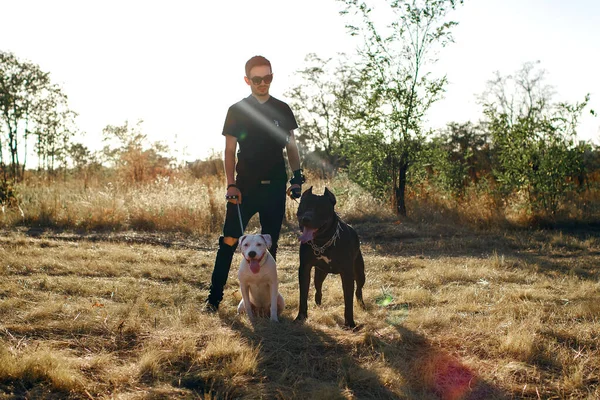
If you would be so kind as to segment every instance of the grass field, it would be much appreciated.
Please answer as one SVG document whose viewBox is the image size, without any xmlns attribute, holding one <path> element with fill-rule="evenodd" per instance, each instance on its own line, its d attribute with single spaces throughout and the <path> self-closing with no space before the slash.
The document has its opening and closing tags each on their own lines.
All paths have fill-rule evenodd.
<svg viewBox="0 0 600 400">
<path fill-rule="evenodd" d="M 68 196 L 78 196 L 76 189 L 53 195 L 54 209 L 45 203 L 45 219 L 52 228 L 31 228 L 33 219 L 23 226 L 7 226 L 0 234 L 0 399 L 392 399 L 600 399 L 600 236 L 595 230 L 478 230 L 451 223 L 428 223 L 365 212 L 375 207 L 367 200 L 338 190 L 341 214 L 352 222 L 361 237 L 367 276 L 364 294 L 368 310 L 355 309 L 358 331 L 343 330 L 343 304 L 340 277 L 331 274 L 325 282 L 322 307 L 309 300 L 309 319 L 303 324 L 294 323 L 298 305 L 297 244 L 294 222 L 285 223 L 278 255 L 279 289 L 288 303 L 279 324 L 259 319 L 253 326 L 245 316 L 237 316 L 237 266 L 241 256 L 236 254 L 222 305 L 217 316 L 200 312 L 212 270 L 218 235 L 205 217 L 190 221 L 192 229 L 162 229 L 160 223 L 217 206 L 164 205 L 157 190 L 148 190 L 146 199 L 130 195 L 128 204 L 110 193 L 89 195 L 87 203 L 69 206 Z M 107 230 L 89 230 L 94 221 L 106 221 L 110 208 L 97 197 L 104 196 L 111 205 L 113 221 L 121 222 Z M 131 224 L 132 209 L 144 210 L 143 203 L 156 224 Z M 25 222 L 34 207 L 22 203 Z M 189 189 L 194 194 L 210 192 L 210 188 Z M 295 204 L 290 202 L 288 218 L 292 218 Z M 97 210 L 89 218 L 83 210 Z M 128 224 L 118 212 L 129 215 Z M 169 201 L 182 202 L 183 195 Z"/>
</svg>

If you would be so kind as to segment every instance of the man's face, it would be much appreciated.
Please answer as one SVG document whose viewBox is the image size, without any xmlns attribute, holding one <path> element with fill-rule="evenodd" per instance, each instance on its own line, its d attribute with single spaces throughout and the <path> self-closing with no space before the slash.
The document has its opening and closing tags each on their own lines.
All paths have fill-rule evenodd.
<svg viewBox="0 0 600 400">
<path fill-rule="evenodd" d="M 259 98 L 263 97 L 268 97 L 269 93 L 270 83 L 266 83 L 264 78 L 259 82 L 261 83 L 256 84 L 252 81 L 253 77 L 255 79 L 269 76 L 272 74 L 270 66 L 256 66 L 250 70 L 249 76 L 244 78 L 246 82 L 251 88 L 252 94 Z"/>
</svg>

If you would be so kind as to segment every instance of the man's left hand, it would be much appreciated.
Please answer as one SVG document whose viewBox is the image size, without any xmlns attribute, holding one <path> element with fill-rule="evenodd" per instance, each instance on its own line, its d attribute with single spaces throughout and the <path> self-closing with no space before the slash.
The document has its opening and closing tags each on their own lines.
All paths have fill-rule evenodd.
<svg viewBox="0 0 600 400">
<path fill-rule="evenodd" d="M 302 169 L 297 170 L 293 171 L 293 178 L 289 182 L 291 185 L 287 191 L 288 196 L 292 199 L 297 199 L 301 197 L 301 186 L 306 180 L 304 175 Z"/>
<path fill-rule="evenodd" d="M 287 190 L 287 195 L 292 199 L 297 199 L 301 197 L 301 186 L 297 184 L 292 184 Z"/>
</svg>

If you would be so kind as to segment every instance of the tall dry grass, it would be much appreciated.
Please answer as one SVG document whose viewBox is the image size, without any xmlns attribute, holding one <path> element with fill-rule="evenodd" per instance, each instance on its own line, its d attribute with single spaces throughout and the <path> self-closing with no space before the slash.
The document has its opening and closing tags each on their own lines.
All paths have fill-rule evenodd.
<svg viewBox="0 0 600 400">
<path fill-rule="evenodd" d="M 222 226 L 225 210 L 225 181 L 221 169 L 199 169 L 171 170 L 168 176 L 149 176 L 147 180 L 138 183 L 123 179 L 123 174 L 118 173 L 95 175 L 93 179 L 71 179 L 50 181 L 33 177 L 15 186 L 17 201 L 0 209 L 0 227 L 24 226 L 79 231 L 119 231 L 176 232 L 202 236 L 219 234 Z M 430 225 L 475 228 L 483 230 L 497 229 L 585 225 L 597 225 L 600 218 L 600 191 L 593 185 L 579 193 L 574 192 L 564 201 L 556 215 L 533 215 L 529 210 L 525 196 L 517 194 L 508 199 L 499 199 L 487 185 L 470 186 L 460 198 L 453 197 L 427 183 L 409 189 L 406 198 L 408 217 L 399 219 L 385 202 L 380 201 L 341 174 L 328 180 L 319 178 L 308 171 L 308 180 L 304 188 L 311 186 L 321 194 L 326 186 L 336 194 L 338 212 L 351 223 L 392 222 L 408 221 L 426 226 Z M 294 229 L 297 204 L 291 200 L 287 202 L 285 229 Z M 218 160 L 212 160 L 200 166 L 216 167 Z M 258 222 L 253 219 L 249 229 L 258 229 Z M 197 173 L 213 171 L 198 178 Z"/>
<path fill-rule="evenodd" d="M 566 227 L 580 225 L 592 225 L 597 226 L 600 219 L 600 188 L 596 181 L 580 191 L 574 191 L 569 194 L 560 205 L 557 212 L 553 215 L 541 212 L 532 212 L 525 193 L 516 193 L 506 198 L 499 197 L 489 185 L 485 183 L 469 186 L 463 195 L 455 197 L 427 183 L 409 189 L 407 195 L 407 207 L 410 219 L 428 224 L 448 224 L 466 226 L 486 230 L 495 229 L 555 227 Z"/>
<path fill-rule="evenodd" d="M 84 186 L 78 181 L 39 182 L 35 184 L 24 183 L 17 186 L 19 197 L 19 207 L 5 208 L 2 214 L 2 222 L 4 226 L 24 225 L 77 230 L 107 230 L 118 231 L 130 229 L 148 231 L 179 231 L 187 233 L 213 232 L 221 225 L 224 217 L 223 201 L 217 202 L 216 190 L 221 191 L 222 181 L 217 177 L 209 177 L 200 181 L 182 174 L 178 176 L 160 177 L 150 183 L 136 184 L 124 183 L 117 180 L 101 182 L 96 186 Z"/>
<path fill-rule="evenodd" d="M 0 226 L 11 227 L 22 225 L 26 226 L 81 231 L 123 231 L 127 230 L 173 232 L 197 235 L 208 235 L 220 232 L 225 217 L 225 181 L 221 175 L 210 175 L 198 180 L 185 171 L 166 177 L 158 177 L 153 181 L 136 184 L 115 179 L 97 181 L 95 185 L 83 184 L 80 180 L 56 181 L 33 180 L 17 185 L 18 206 L 2 208 Z M 322 193 L 326 185 L 338 195 L 339 211 L 352 221 L 377 220 L 394 218 L 390 212 L 371 196 L 355 185 L 341 178 L 328 181 L 309 179 L 309 184 Z M 296 202 L 288 201 L 286 216 L 289 226 L 295 224 Z M 257 221 L 253 220 L 250 229 L 257 229 Z"/>
</svg>

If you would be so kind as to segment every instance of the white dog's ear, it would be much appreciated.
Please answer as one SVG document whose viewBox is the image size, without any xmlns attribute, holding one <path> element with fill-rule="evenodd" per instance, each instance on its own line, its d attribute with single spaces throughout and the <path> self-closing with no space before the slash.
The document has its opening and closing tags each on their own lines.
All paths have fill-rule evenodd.
<svg viewBox="0 0 600 400">
<path fill-rule="evenodd" d="M 272 245 L 272 239 L 270 234 L 262 234 L 261 236 L 266 243 L 267 248 L 270 249 Z"/>
<path fill-rule="evenodd" d="M 245 239 L 246 239 L 246 235 L 244 235 L 239 238 L 239 245 L 238 247 L 241 252 L 242 250 L 242 245 Z"/>
</svg>

